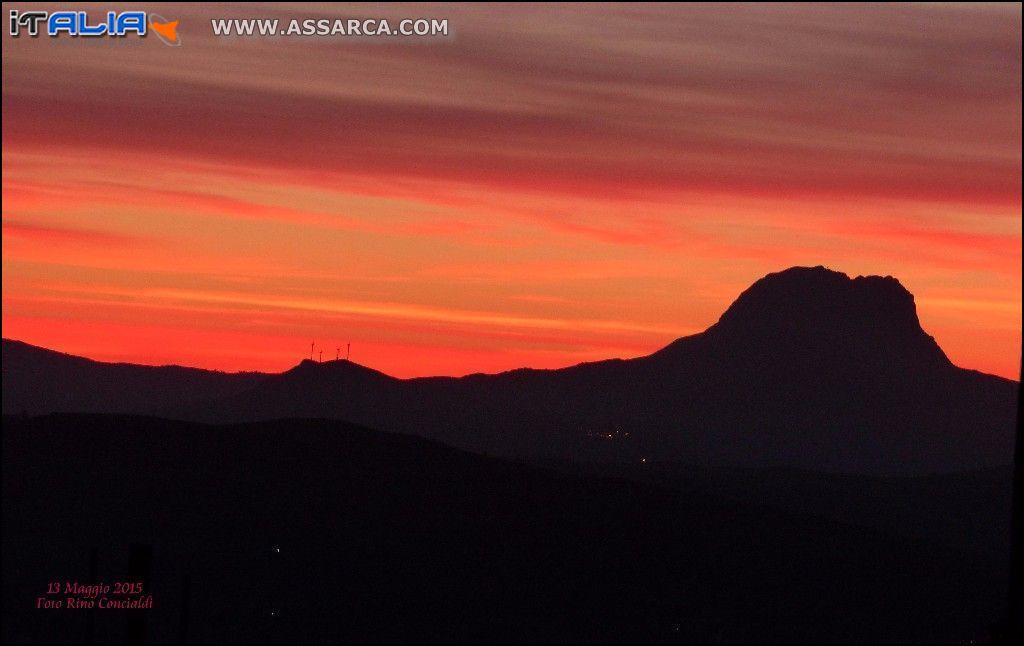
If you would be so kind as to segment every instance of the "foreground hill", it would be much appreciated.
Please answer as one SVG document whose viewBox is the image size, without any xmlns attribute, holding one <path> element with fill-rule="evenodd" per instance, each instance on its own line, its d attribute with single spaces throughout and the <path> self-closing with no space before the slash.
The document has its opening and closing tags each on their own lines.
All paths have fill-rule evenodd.
<svg viewBox="0 0 1024 646">
<path fill-rule="evenodd" d="M 995 573 L 1005 573 L 1010 555 L 1010 519 L 1013 467 L 1008 467 L 917 477 L 880 477 L 825 473 L 787 469 L 714 469 L 676 463 L 590 463 L 543 462 L 544 467 L 572 474 L 629 480 L 689 494 L 697 493 L 770 507 L 792 513 L 807 514 L 878 531 L 907 539 L 932 542 L 969 555 Z"/>
<path fill-rule="evenodd" d="M 572 476 L 460 452 L 422 439 L 376 432 L 338 422 L 304 420 L 213 426 L 138 417 L 61 415 L 35 418 L 3 418 L 3 642 L 81 640 L 91 633 L 96 641 L 124 639 L 127 611 L 96 612 L 91 630 L 88 613 L 36 610 L 33 604 L 50 579 L 87 581 L 90 548 L 96 548 L 98 577 L 109 583 L 126 575 L 129 550 L 135 542 L 152 548 L 152 567 L 147 581 L 156 605 L 146 616 L 145 629 L 149 641 L 174 641 L 185 631 L 191 641 L 483 640 L 848 641 L 957 641 L 982 636 L 999 611 L 1004 585 L 957 551 L 831 521 L 621 480 Z M 188 598 L 187 621 L 182 622 L 183 600 Z"/>
<path fill-rule="evenodd" d="M 146 410 L 163 416 L 212 422 L 252 421 L 288 417 L 319 417 L 347 420 L 380 429 L 418 434 L 474 451 L 514 457 L 628 461 L 653 460 L 736 467 L 784 467 L 871 474 L 922 474 L 994 467 L 1011 462 L 1017 398 L 1017 382 L 955 367 L 920 325 L 912 296 L 895 278 L 849 276 L 820 267 L 790 269 L 758 280 L 707 331 L 678 340 L 652 355 L 635 359 L 595 362 L 558 370 L 517 370 L 496 375 L 400 380 L 346 361 L 304 362 L 284 374 L 241 377 L 246 385 L 229 394 L 211 387 L 198 399 L 166 397 L 141 408 L 136 387 L 126 384 L 122 406 L 106 390 L 101 402 L 81 409 L 118 412 Z M 14 412 L 27 401 L 37 402 L 29 411 L 69 410 L 66 400 L 91 403 L 89 381 L 64 380 L 60 393 L 46 386 L 47 365 L 34 370 L 38 381 L 23 383 L 24 367 L 8 375 L 8 342 L 4 346 L 4 412 Z M 28 354 L 20 364 L 37 364 Z"/>
</svg>

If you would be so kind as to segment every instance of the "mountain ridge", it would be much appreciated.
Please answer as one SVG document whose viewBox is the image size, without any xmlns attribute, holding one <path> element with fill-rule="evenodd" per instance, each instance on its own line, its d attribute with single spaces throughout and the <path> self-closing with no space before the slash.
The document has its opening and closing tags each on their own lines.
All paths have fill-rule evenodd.
<svg viewBox="0 0 1024 646">
<path fill-rule="evenodd" d="M 113 366 L 100 397 L 90 398 L 87 382 L 75 383 L 67 368 L 59 381 L 76 394 L 60 397 L 47 378 L 31 380 L 33 360 L 7 361 L 15 348 L 4 341 L 4 412 L 76 411 L 71 404 L 92 406 L 80 411 L 149 413 L 179 419 L 220 423 L 303 417 L 339 419 L 380 429 L 420 435 L 473 451 L 510 457 L 634 461 L 647 457 L 728 466 L 775 466 L 886 474 L 942 472 L 1006 464 L 1010 459 L 1016 407 L 1017 382 L 956 367 L 920 325 L 912 294 L 893 277 L 851 277 L 819 266 L 793 268 L 765 276 L 746 289 L 711 327 L 642 357 L 591 362 L 550 370 L 521 369 L 492 374 L 399 379 L 349 361 L 303 362 L 281 374 L 197 375 L 204 387 L 177 387 L 161 398 L 154 388 L 178 369 L 167 368 L 156 376 L 124 375 L 131 367 Z M 152 388 L 140 394 L 130 389 L 147 380 Z M 123 402 L 117 402 L 117 383 L 124 389 Z M 88 368 L 103 373 L 102 363 Z"/>
<path fill-rule="evenodd" d="M 905 303 L 910 305 L 909 319 L 923 333 L 914 308 L 914 296 L 893 276 L 861 275 L 851 277 L 844 273 L 819 266 L 797 266 L 767 274 L 742 292 L 714 323 L 701 332 L 681 337 L 648 354 L 629 358 L 612 357 L 552 368 L 536 368 L 525 366 L 491 373 L 475 372 L 462 375 L 431 375 L 415 377 L 397 377 L 346 359 L 331 360 L 319 362 L 309 359 L 302 359 L 292 367 L 279 372 L 269 372 L 252 370 L 232 371 L 194 367 L 181 364 L 135 364 L 128 362 L 101 361 L 32 344 L 17 339 L 3 338 L 3 345 L 12 344 L 74 359 L 106 365 L 131 366 L 150 368 L 178 368 L 227 375 L 280 375 L 294 371 L 302 367 L 342 365 L 346 364 L 360 367 L 396 380 L 407 381 L 425 379 L 459 379 L 486 376 L 495 376 L 527 371 L 532 372 L 552 372 L 588 365 L 610 362 L 639 360 L 654 356 L 672 347 L 678 343 L 709 332 L 720 333 L 722 328 L 733 323 L 739 305 L 741 309 L 752 296 L 776 279 L 803 274 L 825 276 L 847 282 L 851 285 L 883 285 L 906 297 Z M 955 366 L 961 369 L 988 375 L 1009 381 L 1015 380 L 974 369 Z M 936 348 L 946 363 L 954 365 L 936 343 Z M 926 338 L 935 343 L 934 338 L 925 333 Z"/>
</svg>

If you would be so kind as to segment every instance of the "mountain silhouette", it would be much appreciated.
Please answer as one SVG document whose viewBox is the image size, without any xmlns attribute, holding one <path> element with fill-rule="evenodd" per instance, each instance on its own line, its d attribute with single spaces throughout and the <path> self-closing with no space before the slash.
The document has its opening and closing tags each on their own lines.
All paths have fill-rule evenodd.
<svg viewBox="0 0 1024 646">
<path fill-rule="evenodd" d="M 283 374 L 234 376 L 173 368 L 140 368 L 145 371 L 170 370 L 184 381 L 204 379 L 214 388 L 175 387 L 178 392 L 201 390 L 199 397 L 161 396 L 126 383 L 121 403 L 109 388 L 116 388 L 117 378 L 106 379 L 101 403 L 80 410 L 111 412 L 145 412 L 205 422 L 239 422 L 291 417 L 335 418 L 389 431 L 413 433 L 473 451 L 511 457 L 612 461 L 667 460 L 712 466 L 779 467 L 885 475 L 918 474 L 999 466 L 1011 462 L 1017 394 L 1016 382 L 955 367 L 919 323 L 912 294 L 892 277 L 856 277 L 819 267 L 796 267 L 763 277 L 742 293 L 714 325 L 701 333 L 685 337 L 648 356 L 626 360 L 612 359 L 555 370 L 522 369 L 491 375 L 397 379 L 347 361 L 303 362 Z M 57 368 L 34 360 L 42 351 L 4 341 L 4 413 L 78 410 L 67 403 L 91 403 L 89 382 L 74 383 L 64 368 L 62 385 L 73 392 L 50 392 L 46 373 Z M 17 354 L 17 372 L 8 372 L 8 354 Z M 36 377 L 29 388 L 18 375 Z M 103 371 L 105 364 L 92 364 L 89 369 Z"/>
<path fill-rule="evenodd" d="M 34 346 L 18 341 L 4 339 L 2 344 L 3 414 L 37 414 L 53 412 L 111 412 L 142 413 L 208 397 L 224 397 L 242 392 L 254 386 L 267 375 L 255 372 L 229 373 L 176 366 L 145 366 L 123 363 L 104 363 Z"/>
<path fill-rule="evenodd" d="M 897 367 L 916 369 L 947 369 L 951 364 L 933 338 L 924 332 L 918 319 L 913 295 L 894 278 L 876 276 L 851 278 L 820 266 L 812 268 L 798 267 L 766 276 L 744 291 L 705 335 L 738 351 L 745 351 L 747 361 L 765 359 L 785 363 L 805 362 L 826 369 L 840 364 L 847 369 L 867 368 L 875 370 Z"/>
</svg>

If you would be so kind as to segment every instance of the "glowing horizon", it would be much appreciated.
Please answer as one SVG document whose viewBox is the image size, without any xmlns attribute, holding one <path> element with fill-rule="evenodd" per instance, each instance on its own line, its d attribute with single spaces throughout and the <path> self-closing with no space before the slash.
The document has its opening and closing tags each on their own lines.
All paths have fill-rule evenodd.
<svg viewBox="0 0 1024 646">
<path fill-rule="evenodd" d="M 584 9 L 555 6 L 496 12 L 479 7 L 417 6 L 415 13 L 447 17 L 456 32 L 450 39 L 413 44 L 215 38 L 208 33 L 210 17 L 335 17 L 338 8 L 303 5 L 251 9 L 223 6 L 160 5 L 159 14 L 180 21 L 181 48 L 148 41 L 132 47 L 7 37 L 3 44 L 3 336 L 93 359 L 236 370 L 281 371 L 308 355 L 310 340 L 323 341 L 325 360 L 351 341 L 354 361 L 400 377 L 559 367 L 596 359 L 641 356 L 714 323 L 741 291 L 763 275 L 797 265 L 823 265 L 850 275 L 895 275 L 915 296 L 922 325 L 956 365 L 1018 379 L 1021 345 L 1021 10 L 1019 6 L 607 6 Z M 405 15 L 400 7 L 352 7 L 358 15 Z"/>
</svg>

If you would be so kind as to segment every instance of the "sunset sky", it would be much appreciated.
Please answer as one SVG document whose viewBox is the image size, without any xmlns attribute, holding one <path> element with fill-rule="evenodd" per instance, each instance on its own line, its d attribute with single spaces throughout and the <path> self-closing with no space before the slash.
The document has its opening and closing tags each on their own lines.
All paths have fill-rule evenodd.
<svg viewBox="0 0 1024 646">
<path fill-rule="evenodd" d="M 823 265 L 848 273 L 894 275 L 915 295 L 922 324 L 956 364 L 1017 379 L 1021 348 L 1021 5 L 573 6 L 183 6 L 145 4 L 89 6 L 89 10 L 145 9 L 179 21 L 180 48 L 147 39 L 14 38 L 3 36 L 3 336 L 101 360 L 181 364 L 228 370 L 283 370 L 303 359 L 314 339 L 328 359 L 351 341 L 354 361 L 403 377 L 563 366 L 594 359 L 643 355 L 712 324 L 742 290 L 764 274 L 794 265 Z M 449 19 L 452 35 L 429 39 L 214 38 L 209 18 L 425 17 Z"/>
</svg>

